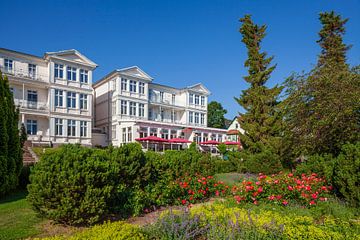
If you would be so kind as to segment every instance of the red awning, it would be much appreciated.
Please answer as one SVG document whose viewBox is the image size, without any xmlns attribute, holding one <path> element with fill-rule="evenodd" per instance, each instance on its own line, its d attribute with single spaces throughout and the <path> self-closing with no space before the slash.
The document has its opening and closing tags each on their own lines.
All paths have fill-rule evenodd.
<svg viewBox="0 0 360 240">
<path fill-rule="evenodd" d="M 224 142 L 225 145 L 241 145 L 241 143 L 239 142 L 229 141 Z"/>
<path fill-rule="evenodd" d="M 165 139 L 159 137 L 153 136 L 147 136 L 149 137 L 139 138 L 134 139 L 137 141 L 144 141 L 159 142 L 169 142 L 167 141 L 169 140 Z"/>
<path fill-rule="evenodd" d="M 172 139 L 171 139 L 167 142 L 174 143 L 190 143 L 192 142 L 186 139 L 178 138 L 174 138 Z"/>
<path fill-rule="evenodd" d="M 216 145 L 220 144 L 220 142 L 213 140 L 210 140 L 208 141 L 198 143 L 201 145 Z"/>
<path fill-rule="evenodd" d="M 227 135 L 238 135 L 240 132 L 237 130 L 234 129 L 227 131 Z"/>
</svg>

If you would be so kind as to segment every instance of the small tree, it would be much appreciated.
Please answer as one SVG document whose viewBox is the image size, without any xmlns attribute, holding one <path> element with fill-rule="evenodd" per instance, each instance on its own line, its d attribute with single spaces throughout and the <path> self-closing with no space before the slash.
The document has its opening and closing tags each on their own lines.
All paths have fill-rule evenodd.
<svg viewBox="0 0 360 240">
<path fill-rule="evenodd" d="M 26 141 L 28 136 L 27 135 L 26 129 L 24 123 L 21 124 L 20 133 L 20 141 L 22 148 L 24 145 L 25 141 Z"/>
<path fill-rule="evenodd" d="M 227 110 L 222 107 L 221 103 L 215 101 L 211 101 L 208 105 L 208 127 L 219 128 L 225 128 L 225 120 L 226 120 L 224 116 L 227 112 Z"/>
</svg>

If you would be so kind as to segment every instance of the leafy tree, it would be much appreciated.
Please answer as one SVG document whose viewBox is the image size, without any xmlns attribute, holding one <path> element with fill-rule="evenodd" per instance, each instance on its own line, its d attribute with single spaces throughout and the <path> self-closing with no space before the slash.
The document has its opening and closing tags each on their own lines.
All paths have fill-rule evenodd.
<svg viewBox="0 0 360 240">
<path fill-rule="evenodd" d="M 5 194 L 16 187 L 18 183 L 18 177 L 21 171 L 22 165 L 22 153 L 20 143 L 19 133 L 18 126 L 18 118 L 19 114 L 18 111 L 15 107 L 11 91 L 10 92 L 8 81 L 6 77 L 4 77 L 0 71 L 0 196 Z"/>
<path fill-rule="evenodd" d="M 284 108 L 287 131 L 286 137 L 294 147 L 293 151 L 296 156 L 329 153 L 337 155 L 343 145 L 347 142 L 354 143 L 360 139 L 359 131 L 360 113 L 360 77 L 358 67 L 351 70 L 346 61 L 346 53 L 349 48 L 343 41 L 343 36 L 345 32 L 345 24 L 347 20 L 333 12 L 321 13 L 319 18 L 323 28 L 319 32 L 319 38 L 318 42 L 321 48 L 321 52 L 318 58 L 317 66 L 308 74 L 293 75 L 285 81 L 287 99 L 284 102 Z"/>
<path fill-rule="evenodd" d="M 224 116 L 227 112 L 227 110 L 222 107 L 221 103 L 215 101 L 211 101 L 208 105 L 208 127 L 219 128 L 225 128 L 225 120 L 226 120 Z"/>
<path fill-rule="evenodd" d="M 239 134 L 244 148 L 244 154 L 253 159 L 257 159 L 261 162 L 264 156 L 263 152 L 271 152 L 274 160 L 273 163 L 278 166 L 279 157 L 277 148 L 280 142 L 279 133 L 281 129 L 281 115 L 277 108 L 278 104 L 277 99 L 282 88 L 277 86 L 270 88 L 265 86 L 266 83 L 276 66 L 270 66 L 273 57 L 267 57 L 266 52 L 261 52 L 260 48 L 261 40 L 265 37 L 266 25 L 259 26 L 253 23 L 250 15 L 246 15 L 239 21 L 243 23 L 239 31 L 242 35 L 242 42 L 245 44 L 248 51 L 248 58 L 245 62 L 245 65 L 248 69 L 248 76 L 244 77 L 245 81 L 249 83 L 250 87 L 242 92 L 241 96 L 235 99 L 247 112 L 240 115 L 239 120 L 241 127 L 245 130 L 244 134 Z M 259 154 L 258 157 L 251 155 Z"/>
</svg>

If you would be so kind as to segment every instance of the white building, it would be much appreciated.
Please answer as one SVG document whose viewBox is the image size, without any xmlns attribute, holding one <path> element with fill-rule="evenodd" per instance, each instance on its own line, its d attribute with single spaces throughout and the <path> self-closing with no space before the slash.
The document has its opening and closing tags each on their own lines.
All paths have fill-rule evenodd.
<svg viewBox="0 0 360 240">
<path fill-rule="evenodd" d="M 91 145 L 91 136 L 93 109 L 92 71 L 98 66 L 76 50 L 70 50 L 45 53 L 43 57 L 36 56 L 11 50 L 0 48 L 0 69 L 8 78 L 11 89 L 13 93 L 15 104 L 19 106 L 20 112 L 20 122 L 25 124 L 29 137 L 33 142 L 52 143 L 55 145 L 63 143 L 79 143 L 85 145 Z"/>
<path fill-rule="evenodd" d="M 244 134 L 245 131 L 241 128 L 240 123 L 238 121 L 238 117 L 235 117 L 230 125 L 229 125 L 227 133 L 227 140 L 230 141 L 236 142 L 240 142 L 240 137 L 239 133 Z"/>
<path fill-rule="evenodd" d="M 112 143 L 115 147 L 128 142 L 134 142 L 136 138 L 140 138 L 150 136 L 156 136 L 165 139 L 169 139 L 179 137 L 192 141 L 199 142 L 210 140 L 225 141 L 226 129 L 207 128 L 207 105 L 210 92 L 204 85 L 198 84 L 180 89 L 153 83 L 153 78 L 139 68 L 136 66 L 113 71 L 93 85 L 95 94 L 94 98 L 95 104 L 95 126 L 102 129 L 108 135 L 107 144 Z"/>
</svg>

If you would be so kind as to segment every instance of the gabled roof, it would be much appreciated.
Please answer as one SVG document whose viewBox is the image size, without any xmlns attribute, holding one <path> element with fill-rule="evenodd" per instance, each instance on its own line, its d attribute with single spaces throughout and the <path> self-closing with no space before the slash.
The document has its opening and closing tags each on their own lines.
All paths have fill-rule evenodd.
<svg viewBox="0 0 360 240">
<path fill-rule="evenodd" d="M 150 81 L 151 81 L 154 79 L 145 72 L 137 66 L 132 66 L 127 68 L 117 69 L 116 71 L 124 75 L 130 76 L 131 77 L 135 77 L 143 79 Z"/>
<path fill-rule="evenodd" d="M 202 83 L 198 83 L 196 84 L 185 88 L 185 89 L 198 92 L 205 93 L 206 95 L 210 95 L 211 93 Z"/>
<path fill-rule="evenodd" d="M 71 50 L 64 50 L 56 52 L 47 52 L 44 54 L 44 58 L 46 59 L 49 57 L 57 57 L 61 59 L 74 61 L 77 62 L 84 64 L 84 63 L 93 67 L 97 67 L 98 65 L 82 54 L 78 51 L 74 49 L 69 49 Z M 76 58 L 73 57 L 76 56 Z"/>
</svg>

